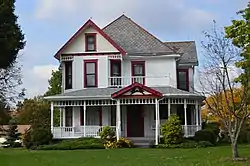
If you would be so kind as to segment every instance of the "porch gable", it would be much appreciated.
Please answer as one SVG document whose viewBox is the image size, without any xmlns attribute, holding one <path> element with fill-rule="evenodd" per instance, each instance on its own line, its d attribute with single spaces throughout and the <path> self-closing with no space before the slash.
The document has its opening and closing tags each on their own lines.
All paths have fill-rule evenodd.
<svg viewBox="0 0 250 166">
<path fill-rule="evenodd" d="M 111 95 L 112 98 L 134 98 L 132 97 L 140 98 L 149 97 L 160 98 L 164 95 L 162 93 L 144 85 L 137 82 L 134 83 L 116 92 Z"/>
</svg>

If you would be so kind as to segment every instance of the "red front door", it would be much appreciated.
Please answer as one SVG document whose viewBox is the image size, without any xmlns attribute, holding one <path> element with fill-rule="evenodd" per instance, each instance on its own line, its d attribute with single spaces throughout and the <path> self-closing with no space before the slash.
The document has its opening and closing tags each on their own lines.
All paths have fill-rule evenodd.
<svg viewBox="0 0 250 166">
<path fill-rule="evenodd" d="M 132 106 L 128 106 L 127 109 L 127 137 L 144 137 L 144 121 L 143 110 L 143 106 L 141 105 L 134 105 Z"/>
</svg>

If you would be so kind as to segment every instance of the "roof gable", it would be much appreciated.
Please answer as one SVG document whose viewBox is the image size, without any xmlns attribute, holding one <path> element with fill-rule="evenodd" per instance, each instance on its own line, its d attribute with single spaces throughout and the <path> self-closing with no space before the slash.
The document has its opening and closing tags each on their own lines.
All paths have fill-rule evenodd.
<svg viewBox="0 0 250 166">
<path fill-rule="evenodd" d="M 72 37 L 63 45 L 55 55 L 54 57 L 57 59 L 59 59 L 60 54 L 77 38 L 84 30 L 90 27 L 94 28 L 97 32 L 101 35 L 110 43 L 122 54 L 126 54 L 126 52 L 118 45 L 101 29 L 91 20 L 88 20 Z"/>
<path fill-rule="evenodd" d="M 169 54 L 174 54 L 173 50 L 166 45 L 161 41 L 144 29 L 125 15 L 122 15 L 117 19 L 110 23 L 110 24 L 103 28 L 103 31 L 108 35 L 121 47 L 129 54 L 140 54 L 144 53 L 149 55 L 152 54 L 162 53 Z"/>
<path fill-rule="evenodd" d="M 149 97 L 153 97 L 151 96 L 159 98 L 163 96 L 164 95 L 160 92 L 148 87 L 136 82 L 116 92 L 111 95 L 112 98 L 123 98 L 137 96 L 137 97 L 140 96 L 145 97 L 143 96 Z"/>
</svg>

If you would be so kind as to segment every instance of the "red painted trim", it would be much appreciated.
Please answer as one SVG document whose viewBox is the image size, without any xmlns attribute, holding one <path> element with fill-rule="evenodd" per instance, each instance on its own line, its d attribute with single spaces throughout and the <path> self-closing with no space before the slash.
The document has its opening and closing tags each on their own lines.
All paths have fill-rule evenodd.
<svg viewBox="0 0 250 166">
<path fill-rule="evenodd" d="M 179 88 L 179 74 L 178 73 L 181 72 L 186 72 L 186 78 L 187 82 L 186 87 L 187 91 L 190 91 L 189 86 L 189 80 L 190 82 L 189 77 L 189 69 L 188 68 L 186 69 L 177 69 L 177 87 Z"/>
<path fill-rule="evenodd" d="M 116 92 L 111 95 L 112 98 L 116 98 L 125 97 L 122 95 L 130 91 L 135 88 L 140 88 L 152 94 L 152 96 L 159 98 L 160 98 L 164 95 L 162 93 L 151 88 L 136 82 L 137 83 L 134 83 Z"/>
<path fill-rule="evenodd" d="M 145 76 L 145 61 L 131 61 L 131 68 L 132 76 L 135 76 L 134 65 L 138 64 L 143 65 L 143 75 Z M 145 85 L 145 78 L 143 80 L 143 85 Z M 132 78 L 132 83 L 134 83 L 133 79 Z"/>
<path fill-rule="evenodd" d="M 113 63 L 119 63 L 119 68 L 120 76 L 122 71 L 121 70 L 121 60 L 119 60 L 111 59 L 110 62 L 110 74 L 111 78 L 113 75 L 112 70 L 113 72 Z"/>
<path fill-rule="evenodd" d="M 100 107 L 99 116 L 99 125 L 102 126 L 102 107 Z"/>
<path fill-rule="evenodd" d="M 97 46 L 96 33 L 85 33 L 85 51 L 88 52 L 97 51 Z M 89 36 L 94 37 L 94 50 L 88 50 L 88 48 L 87 37 L 91 37 Z"/>
<path fill-rule="evenodd" d="M 87 77 L 86 73 L 87 75 L 86 70 L 86 63 L 95 63 L 95 86 L 93 87 L 98 87 L 98 60 L 97 59 L 93 59 L 91 60 L 84 60 L 84 88 L 87 88 Z"/>
<path fill-rule="evenodd" d="M 61 56 L 97 56 L 112 55 L 116 55 L 121 53 L 117 52 L 102 52 L 104 53 L 100 52 L 85 52 L 83 53 L 79 53 L 65 54 L 61 54 Z"/>
<path fill-rule="evenodd" d="M 61 53 L 81 34 L 82 30 L 83 31 L 90 26 L 91 27 L 93 28 L 100 34 L 116 48 L 121 54 L 125 55 L 126 53 L 126 51 L 124 50 L 110 38 L 107 34 L 103 32 L 103 30 L 98 27 L 92 20 L 88 20 L 72 37 L 63 45 L 55 55 L 54 57 L 57 59 L 59 59 Z"/>
</svg>

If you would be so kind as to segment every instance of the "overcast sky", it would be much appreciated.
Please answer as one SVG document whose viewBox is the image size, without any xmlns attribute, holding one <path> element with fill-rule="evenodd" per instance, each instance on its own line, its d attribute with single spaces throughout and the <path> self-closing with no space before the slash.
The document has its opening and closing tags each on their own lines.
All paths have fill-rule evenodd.
<svg viewBox="0 0 250 166">
<path fill-rule="evenodd" d="M 197 48 L 199 52 L 199 58 L 202 57 L 199 44 L 204 37 L 201 31 L 210 29 L 214 19 L 221 26 L 229 25 L 231 20 L 237 17 L 236 12 L 246 6 L 249 0 L 24 0 L 16 2 L 16 12 L 19 17 L 19 22 L 25 34 L 27 44 L 25 48 L 21 53 L 20 62 L 23 67 L 24 84 L 21 86 L 27 89 L 27 97 L 32 97 L 44 93 L 48 86 L 48 80 L 53 69 L 57 69 L 59 63 L 52 57 L 68 39 L 90 18 L 101 28 L 115 19 L 124 13 L 126 15 L 163 41 L 172 41 L 195 40 L 197 44 Z"/>
</svg>

